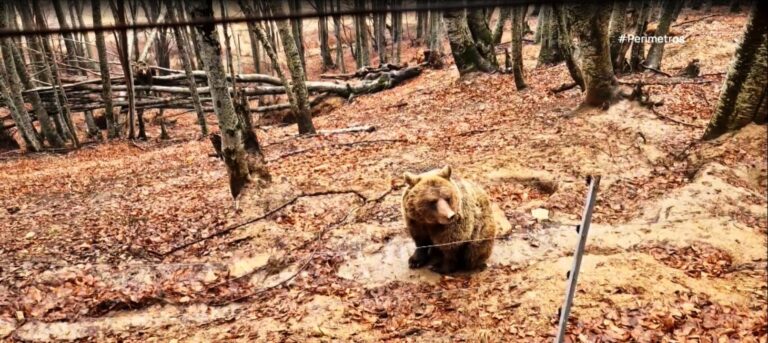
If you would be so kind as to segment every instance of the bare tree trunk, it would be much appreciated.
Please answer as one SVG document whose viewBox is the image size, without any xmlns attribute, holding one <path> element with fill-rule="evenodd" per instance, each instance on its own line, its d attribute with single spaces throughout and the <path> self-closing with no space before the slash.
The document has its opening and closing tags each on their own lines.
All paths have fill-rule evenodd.
<svg viewBox="0 0 768 343">
<path fill-rule="evenodd" d="M 315 0 L 316 7 L 320 16 L 318 20 L 318 31 L 320 43 L 320 51 L 322 67 L 323 72 L 335 68 L 330 52 L 328 41 L 329 37 L 328 32 L 327 16 L 325 14 L 327 5 L 325 0 Z"/>
<path fill-rule="evenodd" d="M 553 25 L 555 25 L 558 32 L 558 36 L 560 40 L 559 45 L 561 53 L 565 61 L 568 71 L 575 83 L 579 86 L 583 92 L 586 88 L 582 72 L 578 62 L 574 55 L 574 50 L 572 44 L 570 29 L 564 9 L 565 4 L 552 4 L 552 15 Z"/>
<path fill-rule="evenodd" d="M 482 55 L 484 59 L 491 63 L 494 67 L 498 67 L 493 40 L 493 33 L 491 32 L 483 9 L 476 8 L 474 9 L 468 9 L 466 12 L 467 24 L 478 51 Z"/>
<path fill-rule="evenodd" d="M 188 45 L 182 31 L 183 29 L 175 26 L 173 29 L 177 47 L 182 64 L 186 77 L 187 83 L 190 89 L 193 105 L 197 116 L 198 124 L 200 127 L 201 135 L 206 136 L 208 135 L 208 130 L 204 112 L 202 108 L 199 95 L 197 91 L 196 82 L 192 73 L 191 59 L 187 50 Z M 176 20 L 175 11 L 173 11 L 172 2 L 174 0 L 166 0 L 168 11 L 169 20 L 172 22 Z"/>
<path fill-rule="evenodd" d="M 524 74 L 522 52 L 523 20 L 524 22 L 526 6 L 516 6 L 512 8 L 511 19 L 512 28 L 511 29 L 511 35 L 512 65 L 512 69 L 517 90 L 521 90 L 527 87 L 524 80 Z"/>
<path fill-rule="evenodd" d="M 111 87 L 111 80 L 109 70 L 108 59 L 103 31 L 95 31 L 95 38 L 102 84 L 102 100 L 105 105 L 105 111 L 104 115 L 106 119 L 107 125 L 108 138 L 112 139 L 120 137 L 120 132 L 119 123 L 115 114 L 112 102 L 113 97 Z M 93 25 L 96 27 L 102 26 L 100 0 L 91 0 Z"/>
<path fill-rule="evenodd" d="M 478 71 L 487 72 L 492 72 L 496 70 L 496 66 L 485 58 L 479 51 L 468 26 L 466 12 L 463 10 L 452 10 L 444 13 L 445 24 L 447 33 L 455 63 L 461 76 Z"/>
<path fill-rule="evenodd" d="M 621 35 L 624 34 L 625 25 L 628 2 L 621 0 L 615 0 L 613 3 L 610 22 L 610 31 L 609 35 L 611 56 L 611 60 L 613 64 L 614 72 L 619 72 L 621 67 L 620 63 L 624 60 L 619 58 L 619 54 L 621 51 L 622 44 L 620 40 Z"/>
<path fill-rule="evenodd" d="M 43 144 L 40 140 L 39 135 L 35 130 L 24 103 L 21 92 L 21 83 L 15 69 L 13 56 L 12 52 L 9 48 L 13 43 L 9 37 L 2 38 L 3 47 L 0 62 L 2 66 L 1 70 L 5 71 L 0 74 L 0 92 L 3 96 L 6 103 L 10 109 L 12 117 L 18 128 L 20 133 L 26 144 L 26 149 L 32 151 L 39 151 L 43 149 Z M 8 3 L 0 3 L 0 30 L 8 27 L 6 13 L 10 12 Z"/>
<path fill-rule="evenodd" d="M 552 5 L 547 4 L 543 4 L 540 13 L 547 13 L 541 18 L 545 18 L 541 26 L 541 38 L 540 36 L 541 46 L 540 53 L 538 59 L 538 66 L 556 64 L 564 60 L 560 53 L 558 33 L 552 7 Z"/>
<path fill-rule="evenodd" d="M 757 1 L 753 3 L 744 35 L 735 55 L 722 88 L 720 98 L 714 114 L 703 135 L 703 139 L 713 139 L 729 131 L 736 130 L 752 122 L 765 123 L 768 106 L 768 23 L 765 19 L 768 15 L 768 3 Z"/>
<path fill-rule="evenodd" d="M 214 109 L 217 116 L 222 138 L 222 152 L 229 176 L 230 189 L 233 199 L 237 199 L 242 190 L 250 180 L 250 172 L 245 150 L 243 144 L 241 125 L 235 112 L 234 106 L 226 82 L 226 76 L 221 59 L 221 47 L 215 25 L 211 24 L 202 24 L 196 26 L 198 42 L 203 60 L 203 64 L 206 70 Z M 193 3 L 192 18 L 202 20 L 213 19 L 212 0 L 202 0 Z"/>
<path fill-rule="evenodd" d="M 29 98 L 36 116 L 40 124 L 40 127 L 43 135 L 50 145 L 57 148 L 63 147 L 66 143 L 58 133 L 52 119 L 49 116 L 47 111 L 44 107 L 38 92 L 29 92 Z M 12 51 L 13 63 L 8 59 L 5 59 L 6 64 L 6 68 L 15 68 L 15 70 L 7 70 L 6 72 L 10 80 L 15 80 L 13 73 L 15 72 L 25 89 L 31 89 L 35 88 L 24 65 L 20 53 L 12 40 L 4 40 L 3 44 L 3 48 Z M 14 89 L 13 84 L 10 89 Z"/>
<path fill-rule="evenodd" d="M 608 43 L 608 22 L 610 18 L 610 8 L 596 3 L 573 4 L 573 12 L 579 24 L 579 36 L 582 65 L 586 86 L 585 105 L 596 107 L 601 107 L 615 100 L 616 82 L 610 58 L 610 49 Z"/>
<path fill-rule="evenodd" d="M 336 62 L 337 66 L 339 66 L 341 73 L 346 73 L 346 68 L 343 56 L 343 45 L 342 36 L 341 32 L 343 24 L 342 17 L 339 15 L 333 15 L 334 27 L 334 32 L 336 40 Z M 337 0 L 337 11 L 341 11 L 341 0 Z"/>
<path fill-rule="evenodd" d="M 393 45 L 393 62 L 399 65 L 401 62 L 401 48 L 402 38 L 403 24 L 402 26 L 403 18 L 403 13 L 399 11 L 392 11 L 391 14 L 392 19 Z M 398 8 L 402 8 L 403 4 L 403 0 L 393 0 L 393 5 Z"/>
<path fill-rule="evenodd" d="M 355 15 L 355 28 L 356 40 L 355 44 L 357 68 L 361 68 L 370 65 L 368 30 L 367 20 L 366 15 Z M 357 10 L 366 10 L 366 0 L 355 0 L 355 6 Z"/>
<path fill-rule="evenodd" d="M 511 10 L 510 7 L 503 6 L 499 8 L 499 17 L 496 23 L 495 28 L 493 32 L 493 43 L 497 45 L 501 43 L 502 35 L 503 37 L 504 28 L 505 24 L 510 17 Z"/>
<path fill-rule="evenodd" d="M 663 0 L 661 16 L 655 33 L 656 38 L 664 38 L 669 32 L 671 25 L 675 20 L 682 5 L 682 2 L 673 0 Z M 646 66 L 651 68 L 660 69 L 665 44 L 663 41 L 659 42 L 658 41 L 651 44 L 646 60 Z"/>
<path fill-rule="evenodd" d="M 301 62 L 299 52 L 297 48 L 293 43 L 288 23 L 284 20 L 277 20 L 276 22 L 286 56 L 287 63 L 291 74 L 292 88 L 298 109 L 296 116 L 298 126 L 299 134 L 313 134 L 316 132 L 312 120 L 306 84 L 306 77 L 303 65 Z M 283 9 L 278 1 L 273 0 L 271 3 L 271 8 L 274 14 L 279 17 L 283 15 Z"/>
<path fill-rule="evenodd" d="M 378 13 L 373 14 L 374 23 L 373 27 L 374 31 L 375 43 L 376 49 L 379 59 L 380 64 L 387 62 L 386 49 L 385 26 L 386 18 L 386 14 Z M 383 0 L 373 0 L 373 9 L 379 11 L 383 10 L 385 6 Z"/>
<path fill-rule="evenodd" d="M 41 43 L 43 62 L 43 69 L 52 81 L 55 91 L 56 105 L 59 113 L 56 117 L 60 122 L 63 132 L 62 137 L 71 139 L 74 146 L 79 146 L 79 143 L 76 132 L 71 120 L 71 115 L 64 90 L 61 86 L 57 63 L 55 61 L 55 54 L 48 39 L 41 39 Z M 38 28 L 43 29 L 47 28 L 43 12 L 38 0 L 32 0 L 33 11 L 36 19 Z"/>
<path fill-rule="evenodd" d="M 290 20 L 292 35 L 294 39 L 295 43 L 300 59 L 302 66 L 306 67 L 306 60 L 303 42 L 303 22 L 301 18 L 295 18 Z M 289 0 L 289 12 L 292 16 L 301 13 L 301 8 L 302 0 Z"/>
<path fill-rule="evenodd" d="M 544 4 L 539 4 L 534 11 L 537 18 L 537 26 L 534 35 L 534 43 L 538 45 L 541 41 L 541 35 L 543 32 L 543 25 L 548 21 L 547 14 L 548 14 L 544 7 Z"/>
<path fill-rule="evenodd" d="M 128 138 L 135 139 L 134 122 L 136 113 L 133 69 L 131 65 L 130 54 L 131 45 L 128 39 L 127 30 L 124 29 L 119 31 L 118 40 L 118 49 L 121 63 L 127 86 L 127 95 L 129 106 L 129 129 Z M 113 11 L 117 25 L 126 25 L 127 23 L 125 12 L 125 0 L 115 0 L 116 6 Z"/>
<path fill-rule="evenodd" d="M 427 10 L 422 10 L 417 12 L 416 39 L 419 43 L 424 42 L 424 37 L 428 29 L 427 30 L 428 25 L 429 13 Z"/>
<path fill-rule="evenodd" d="M 640 7 L 635 29 L 635 37 L 640 37 L 645 36 L 646 31 L 651 8 L 649 0 L 644 0 L 641 5 L 637 5 Z M 640 64 L 643 62 L 645 54 L 644 49 L 644 43 L 633 42 L 632 45 L 630 61 L 630 71 L 635 72 L 642 71 Z"/>
</svg>

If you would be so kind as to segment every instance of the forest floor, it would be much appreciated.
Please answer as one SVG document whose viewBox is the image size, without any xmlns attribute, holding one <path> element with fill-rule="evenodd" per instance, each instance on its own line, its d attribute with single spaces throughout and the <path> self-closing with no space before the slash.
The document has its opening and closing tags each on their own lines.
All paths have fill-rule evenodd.
<svg viewBox="0 0 768 343">
<path fill-rule="evenodd" d="M 430 71 L 394 89 L 356 99 L 314 119 L 319 130 L 366 124 L 376 126 L 375 132 L 296 138 L 296 126 L 263 128 L 258 131 L 274 180 L 267 189 L 249 189 L 236 212 L 230 199 L 224 163 L 212 156 L 208 139 L 198 139 L 191 113 L 179 118 L 171 129 L 173 140 L 141 142 L 119 141 L 95 144 L 66 154 L 0 155 L 0 339 L 28 341 L 66 340 L 158 342 L 177 341 L 515 341 L 551 341 L 564 293 L 586 191 L 585 176 L 600 174 L 602 179 L 569 327 L 569 341 L 631 341 L 766 342 L 767 274 L 766 127 L 753 125 L 706 144 L 698 140 L 712 112 L 746 16 L 721 14 L 680 28 L 687 36 L 686 44 L 667 46 L 664 59 L 665 70 L 675 71 L 699 57 L 706 83 L 645 87 L 663 104 L 654 112 L 625 101 L 606 110 L 574 111 L 583 96 L 577 89 L 555 94 L 548 89 L 570 81 L 564 65 L 534 68 L 538 46 L 525 46 L 528 89 L 516 92 L 511 75 L 488 75 L 460 81 L 454 67 Z M 487 270 L 447 277 L 406 267 L 413 247 L 400 216 L 403 172 L 425 170 L 450 164 L 457 176 L 477 181 L 491 193 L 502 228 Z M 700 17 L 702 13 L 685 11 L 679 21 Z M 151 125 L 153 138 L 160 128 Z"/>
</svg>

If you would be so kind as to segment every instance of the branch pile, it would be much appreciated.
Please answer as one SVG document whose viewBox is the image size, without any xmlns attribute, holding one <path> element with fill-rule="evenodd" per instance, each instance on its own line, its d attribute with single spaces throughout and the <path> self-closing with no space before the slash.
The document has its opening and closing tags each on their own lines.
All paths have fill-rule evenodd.
<svg viewBox="0 0 768 343">
<path fill-rule="evenodd" d="M 361 80 L 349 80 L 359 76 L 353 74 L 345 81 L 306 81 L 309 94 L 318 94 L 325 93 L 346 98 L 356 95 L 373 93 L 394 87 L 406 80 L 418 76 L 422 70 L 417 66 L 399 68 L 379 68 L 363 73 Z M 163 108 L 168 109 L 192 109 L 191 89 L 186 84 L 184 73 L 177 73 L 169 75 L 152 76 L 150 80 L 136 80 L 135 88 L 141 95 L 136 102 L 137 109 Z M 102 83 L 101 78 L 82 81 L 63 85 L 72 111 L 77 112 L 105 108 L 101 97 Z M 257 74 L 239 74 L 235 77 L 241 93 L 247 96 L 276 95 L 285 93 L 285 88 L 278 78 L 269 75 Z M 193 71 L 197 91 L 201 96 L 201 101 L 205 110 L 212 111 L 211 99 L 205 71 Z M 27 97 L 33 92 L 38 92 L 45 107 L 50 111 L 55 111 L 55 101 L 53 88 L 49 86 L 26 90 L 23 95 Z M 124 94 L 127 89 L 125 77 L 113 77 L 112 82 L 112 89 L 115 93 L 114 106 L 127 106 L 128 102 Z M 252 112 L 264 112 L 272 109 L 265 107 L 250 108 Z"/>
</svg>

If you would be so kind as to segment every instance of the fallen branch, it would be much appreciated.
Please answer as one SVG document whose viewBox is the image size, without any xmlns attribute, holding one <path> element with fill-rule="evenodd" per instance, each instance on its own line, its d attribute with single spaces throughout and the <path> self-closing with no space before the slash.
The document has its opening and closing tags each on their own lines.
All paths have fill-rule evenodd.
<svg viewBox="0 0 768 343">
<path fill-rule="evenodd" d="M 682 125 L 695 128 L 704 128 L 701 126 L 697 125 L 680 121 L 662 114 L 658 112 L 655 108 L 651 107 L 650 108 L 651 110 L 658 118 L 666 120 Z"/>
<path fill-rule="evenodd" d="M 360 141 L 348 143 L 339 143 L 328 145 L 319 146 L 303 149 L 298 150 L 286 153 L 266 161 L 269 162 L 273 162 L 278 160 L 284 158 L 305 153 L 311 151 L 324 148 L 336 147 L 347 146 L 364 145 L 377 143 L 390 142 L 409 142 L 408 140 L 402 139 L 382 139 L 378 140 L 374 140 Z"/>
<path fill-rule="evenodd" d="M 666 85 L 689 84 L 702 84 L 716 82 L 713 80 L 692 80 L 685 78 L 672 78 L 665 80 L 652 81 L 632 80 L 618 80 L 617 83 L 624 85 L 630 85 L 635 86 L 639 84 L 640 86 L 655 85 Z"/>
<path fill-rule="evenodd" d="M 570 82 L 572 83 L 565 83 L 555 88 L 551 88 L 550 91 L 556 94 L 561 92 L 575 88 L 578 84 L 574 82 Z"/>
<path fill-rule="evenodd" d="M 298 269 L 288 277 L 274 284 L 262 288 L 258 290 L 236 298 L 217 304 L 219 306 L 235 302 L 240 302 L 252 297 L 266 292 L 284 285 L 294 279 L 310 266 L 309 265 L 316 255 L 319 250 L 319 246 L 315 245 L 310 254 Z M 328 225 L 312 239 L 309 243 L 316 243 L 328 232 L 345 224 L 349 217 L 368 204 L 373 203 L 378 203 L 398 187 L 393 185 L 392 187 L 381 195 L 373 199 L 364 201 L 364 203 L 359 206 L 354 208 L 348 212 L 339 220 Z"/>
<path fill-rule="evenodd" d="M 655 68 L 647 66 L 646 65 L 641 63 L 640 66 L 645 69 L 664 76 L 668 77 L 672 77 L 672 75 Z"/>
<path fill-rule="evenodd" d="M 710 14 L 712 15 L 708 15 L 695 19 L 674 24 L 671 26 L 674 27 L 681 26 L 687 24 L 693 23 L 696 22 L 713 17 L 718 16 L 720 15 L 718 14 Z"/>
<path fill-rule="evenodd" d="M 365 202 L 369 201 L 363 194 L 355 190 L 330 190 L 308 193 L 304 193 L 296 196 L 277 207 L 259 216 L 243 222 L 229 226 L 223 229 L 210 234 L 179 245 L 163 253 L 158 253 L 159 256 L 167 256 L 191 246 L 209 239 L 224 235 L 236 229 L 256 222 L 264 219 L 293 204 L 301 198 L 306 197 L 312 197 L 328 195 L 349 194 L 354 194 Z"/>
<path fill-rule="evenodd" d="M 361 126 L 355 126 L 341 129 L 329 130 L 320 130 L 316 133 L 319 135 L 329 135 L 340 134 L 360 132 L 373 132 L 377 129 L 373 126 L 369 125 L 365 125 Z"/>
</svg>

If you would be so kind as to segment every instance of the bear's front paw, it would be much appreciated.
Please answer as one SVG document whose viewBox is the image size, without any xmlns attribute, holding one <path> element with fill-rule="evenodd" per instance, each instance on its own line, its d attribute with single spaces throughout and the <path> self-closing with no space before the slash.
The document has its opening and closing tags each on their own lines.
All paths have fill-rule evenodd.
<svg viewBox="0 0 768 343">
<path fill-rule="evenodd" d="M 430 258 L 429 254 L 428 249 L 417 249 L 412 256 L 408 259 L 409 268 L 414 269 L 420 268 L 424 266 L 429 262 Z"/>
</svg>

